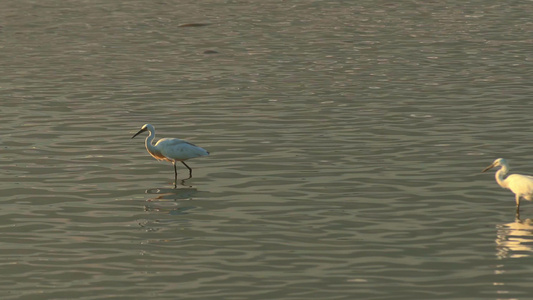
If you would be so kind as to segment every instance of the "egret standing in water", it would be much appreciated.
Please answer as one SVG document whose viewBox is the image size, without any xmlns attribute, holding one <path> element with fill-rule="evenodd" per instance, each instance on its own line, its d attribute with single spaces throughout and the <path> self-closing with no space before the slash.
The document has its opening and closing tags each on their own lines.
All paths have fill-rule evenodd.
<svg viewBox="0 0 533 300">
<path fill-rule="evenodd" d="M 147 150 L 151 156 L 158 160 L 163 160 L 171 162 L 173 163 L 175 174 L 175 188 L 177 185 L 177 173 L 176 162 L 180 162 L 189 169 L 189 175 L 188 179 L 192 178 L 192 169 L 183 161 L 194 158 L 209 155 L 209 152 L 202 148 L 180 139 L 174 138 L 165 138 L 158 140 L 156 144 L 152 146 L 152 142 L 155 137 L 155 128 L 150 124 L 144 124 L 138 133 L 132 136 L 132 139 L 141 133 L 149 130 L 149 135 L 144 142 Z"/>
<path fill-rule="evenodd" d="M 508 173 L 509 167 L 505 159 L 499 158 L 481 172 L 485 172 L 491 168 L 500 166 L 501 168 L 496 172 L 495 177 L 498 184 L 503 188 L 509 189 L 515 194 L 516 206 L 516 216 L 519 217 L 520 198 L 523 198 L 529 201 L 533 200 L 533 176 L 522 175 L 518 174 L 514 174 L 507 176 L 504 180 L 504 176 Z"/>
</svg>

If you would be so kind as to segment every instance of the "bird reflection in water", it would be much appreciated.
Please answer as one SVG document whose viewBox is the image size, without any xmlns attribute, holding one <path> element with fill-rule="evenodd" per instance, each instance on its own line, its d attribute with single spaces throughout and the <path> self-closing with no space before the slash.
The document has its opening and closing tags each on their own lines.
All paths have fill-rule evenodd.
<svg viewBox="0 0 533 300">
<path fill-rule="evenodd" d="M 521 220 L 518 218 L 513 222 L 505 224 L 497 225 L 496 254 L 501 263 L 494 264 L 494 280 L 492 283 L 496 290 L 497 298 L 502 299 L 500 296 L 503 294 L 510 294 L 516 291 L 515 290 L 516 286 L 507 284 L 510 282 L 505 274 L 515 272 L 516 261 L 506 263 L 506 260 L 511 259 L 517 259 L 530 257 L 533 251 L 533 221 L 530 219 Z"/>
<path fill-rule="evenodd" d="M 533 248 L 533 220 L 529 219 L 521 220 L 518 217 L 514 222 L 503 224 L 497 226 L 497 235 L 496 244 L 497 256 L 500 258 L 515 258 L 532 256 Z"/>
<path fill-rule="evenodd" d="M 197 190 L 196 188 L 188 187 L 175 189 L 161 188 L 154 188 L 146 190 L 146 194 L 154 195 L 154 197 L 147 199 L 147 204 L 145 204 L 144 210 L 147 211 L 162 212 L 167 213 L 170 215 L 180 215 L 187 214 L 189 210 L 195 209 L 195 206 L 180 206 L 179 200 L 192 200 L 193 197 Z"/>
</svg>

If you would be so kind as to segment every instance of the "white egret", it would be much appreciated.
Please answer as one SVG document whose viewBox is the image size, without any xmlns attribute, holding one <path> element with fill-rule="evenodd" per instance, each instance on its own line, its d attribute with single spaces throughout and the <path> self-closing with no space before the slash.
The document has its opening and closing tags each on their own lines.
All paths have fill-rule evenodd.
<svg viewBox="0 0 533 300">
<path fill-rule="evenodd" d="M 501 168 L 496 172 L 495 177 L 498 184 L 503 188 L 509 189 L 515 194 L 516 206 L 516 212 L 517 218 L 519 215 L 520 197 L 530 201 L 533 199 L 533 176 L 522 175 L 518 174 L 514 174 L 507 176 L 504 180 L 504 176 L 508 173 L 509 167 L 506 160 L 502 158 L 498 158 L 489 166 L 481 172 L 485 172 L 490 169 L 494 167 L 500 166 Z"/>
<path fill-rule="evenodd" d="M 141 133 L 149 130 L 149 135 L 144 142 L 147 150 L 151 156 L 158 160 L 162 160 L 172 162 L 175 173 L 175 187 L 177 184 L 177 173 L 176 162 L 180 162 L 189 169 L 189 175 L 188 179 L 192 177 L 192 169 L 183 161 L 194 158 L 209 155 L 209 152 L 202 148 L 180 139 L 174 138 L 165 138 L 158 140 L 156 144 L 152 146 L 152 142 L 155 137 L 155 127 L 150 124 L 146 124 L 142 126 L 141 130 L 131 137 L 132 139 Z"/>
</svg>

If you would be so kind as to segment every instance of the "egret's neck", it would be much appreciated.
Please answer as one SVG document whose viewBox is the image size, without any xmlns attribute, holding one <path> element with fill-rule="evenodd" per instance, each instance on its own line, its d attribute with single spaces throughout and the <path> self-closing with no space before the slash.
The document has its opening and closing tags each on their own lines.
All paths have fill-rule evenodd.
<svg viewBox="0 0 533 300">
<path fill-rule="evenodd" d="M 497 171 L 495 175 L 496 180 L 499 185 L 504 188 L 507 188 L 507 184 L 504 179 L 504 177 L 508 172 L 508 168 L 506 165 L 502 165 L 500 170 Z"/>
<path fill-rule="evenodd" d="M 145 142 L 146 150 L 147 148 L 148 152 L 153 153 L 156 151 L 156 147 L 152 144 L 153 139 L 154 141 L 155 136 L 155 132 L 151 130 L 149 131 L 149 135 L 146 139 Z"/>
</svg>

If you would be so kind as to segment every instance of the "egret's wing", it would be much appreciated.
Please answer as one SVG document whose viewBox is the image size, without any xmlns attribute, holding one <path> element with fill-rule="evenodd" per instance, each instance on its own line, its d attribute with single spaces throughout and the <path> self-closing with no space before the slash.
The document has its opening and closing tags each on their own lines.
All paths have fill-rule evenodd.
<svg viewBox="0 0 533 300">
<path fill-rule="evenodd" d="M 209 154 L 206 150 L 200 147 L 194 145 L 186 141 L 180 139 L 174 138 L 163 138 L 157 142 L 155 146 L 159 149 L 164 156 L 170 159 L 176 160 L 180 161 L 201 156 L 205 156 Z"/>
<path fill-rule="evenodd" d="M 523 175 L 517 174 L 513 174 L 508 176 L 505 180 L 508 184 L 509 189 L 514 193 L 517 194 L 524 196 L 533 194 L 533 176 Z"/>
<path fill-rule="evenodd" d="M 154 145 L 159 147 L 164 145 L 166 147 L 170 145 L 173 145 L 182 143 L 186 143 L 186 141 L 176 138 L 161 138 L 163 139 L 159 139 Z"/>
</svg>

